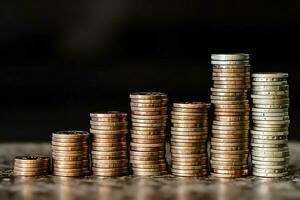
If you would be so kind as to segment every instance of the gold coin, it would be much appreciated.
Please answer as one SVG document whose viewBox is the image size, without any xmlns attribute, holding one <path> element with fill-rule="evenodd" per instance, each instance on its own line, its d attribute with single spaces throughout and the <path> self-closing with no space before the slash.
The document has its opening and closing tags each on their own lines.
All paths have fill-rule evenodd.
<svg viewBox="0 0 300 200">
<path fill-rule="evenodd" d="M 139 124 L 139 123 L 142 124 L 165 124 L 167 121 L 167 119 L 152 120 L 146 119 L 147 120 L 139 119 L 135 119 L 133 118 L 131 119 L 132 123 Z"/>
<path fill-rule="evenodd" d="M 94 112 L 96 113 L 90 113 L 90 117 L 101 118 L 125 118 L 127 117 L 127 113 L 122 112 L 118 111 L 109 111 L 101 113 Z"/>
<path fill-rule="evenodd" d="M 89 137 L 89 133 L 85 131 L 79 131 L 73 130 L 75 131 L 60 131 L 53 133 L 52 132 L 52 137 L 59 138 L 77 138 L 84 137 L 82 138 Z"/>
<path fill-rule="evenodd" d="M 193 123 L 189 124 L 183 123 L 173 123 L 173 127 L 180 128 L 198 128 L 207 127 L 208 125 L 208 121 L 201 123 Z"/>
<path fill-rule="evenodd" d="M 97 136 L 97 134 L 106 135 L 121 135 L 126 134 L 128 133 L 128 129 L 118 130 L 100 130 L 92 129 L 91 127 L 90 131 L 92 134 L 96 134 Z"/>
<path fill-rule="evenodd" d="M 168 116 L 169 115 L 157 115 L 151 116 L 145 115 L 147 116 L 139 115 L 131 115 L 131 118 L 137 120 L 167 120 Z"/>
<path fill-rule="evenodd" d="M 166 105 L 168 101 L 169 100 L 165 97 L 163 97 L 159 99 L 137 99 L 131 98 L 131 103 L 146 104 L 161 104 Z"/>
<path fill-rule="evenodd" d="M 167 107 L 135 107 L 131 106 L 131 111 L 135 111 L 150 112 L 160 112 L 167 111 Z"/>
<path fill-rule="evenodd" d="M 96 176 L 107 177 L 111 177 L 124 176 L 128 174 L 128 171 L 124 172 L 123 171 L 119 172 L 104 172 L 96 171 L 92 173 L 94 174 L 92 175 Z"/>
<path fill-rule="evenodd" d="M 140 115 L 144 116 L 142 115 L 148 116 L 163 115 L 167 115 L 167 110 L 163 110 L 159 111 L 131 111 L 132 115 Z"/>
<path fill-rule="evenodd" d="M 131 99 L 148 99 L 152 100 L 153 99 L 158 99 L 165 98 L 168 96 L 164 93 L 158 92 L 133 92 L 135 93 L 131 93 L 130 96 Z"/>
</svg>

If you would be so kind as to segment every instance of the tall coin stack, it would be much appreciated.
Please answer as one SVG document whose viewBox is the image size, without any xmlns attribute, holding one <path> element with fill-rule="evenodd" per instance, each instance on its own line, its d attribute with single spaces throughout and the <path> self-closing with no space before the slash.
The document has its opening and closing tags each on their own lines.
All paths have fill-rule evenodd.
<svg viewBox="0 0 300 200">
<path fill-rule="evenodd" d="M 13 172 L 15 176 L 36 176 L 45 175 L 49 174 L 50 158 L 48 157 L 36 157 L 28 156 L 24 156 L 22 157 L 16 157 L 14 160 L 14 170 Z"/>
<path fill-rule="evenodd" d="M 211 102 L 214 106 L 214 116 L 212 128 L 211 147 L 210 146 L 211 157 L 210 161 L 211 167 L 211 174 L 216 177 L 223 178 L 235 178 L 248 175 L 249 136 L 249 112 L 250 110 L 248 96 L 248 91 L 250 87 L 250 75 L 249 54 L 212 54 L 211 56 L 213 68 L 213 88 L 211 88 Z"/>
<path fill-rule="evenodd" d="M 130 161 L 133 173 L 133 175 L 148 176 L 154 176 L 163 175 L 167 174 L 167 167 L 165 157 L 165 143 L 166 133 L 167 111 L 167 95 L 163 93 L 153 92 L 141 92 L 139 93 L 134 93 L 130 94 L 131 102 L 131 114 L 132 119 L 131 140 L 130 147 L 131 145 L 130 157 Z"/>
<path fill-rule="evenodd" d="M 252 75 L 253 79 L 252 84 L 252 95 L 251 95 L 253 103 L 252 113 L 253 125 L 253 130 L 251 130 L 252 161 L 253 165 L 253 175 L 263 177 L 281 177 L 288 174 L 288 170 L 289 154 L 288 143 L 289 115 L 288 111 L 289 107 L 289 88 L 287 79 L 289 75 L 286 73 L 256 73 Z"/>
<path fill-rule="evenodd" d="M 90 124 L 91 126 L 90 131 L 92 135 L 92 168 L 93 174 L 97 176 L 110 177 L 126 175 L 128 174 L 128 145 L 127 141 L 128 133 L 128 126 L 127 113 L 116 111 L 107 111 L 109 112 L 97 113 L 91 113 L 90 115 L 91 119 Z"/>
<path fill-rule="evenodd" d="M 90 174 L 89 173 L 89 133 L 84 131 L 60 131 L 52 134 L 52 147 L 53 169 L 53 174 L 57 176 L 72 177 L 76 177 Z"/>
<path fill-rule="evenodd" d="M 173 103 L 172 116 L 171 121 L 173 125 L 171 128 L 171 146 L 172 174 L 178 176 L 206 176 L 208 173 L 207 141 L 208 135 L 208 111 L 210 104 L 199 102 L 187 102 L 183 103 Z"/>
</svg>

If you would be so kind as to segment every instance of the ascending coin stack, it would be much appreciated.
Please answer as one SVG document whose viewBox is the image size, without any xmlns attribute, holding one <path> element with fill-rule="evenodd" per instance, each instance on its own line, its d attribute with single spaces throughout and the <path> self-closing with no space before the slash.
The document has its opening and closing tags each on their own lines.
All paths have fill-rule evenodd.
<svg viewBox="0 0 300 200">
<path fill-rule="evenodd" d="M 163 175 L 167 174 L 167 167 L 165 157 L 165 143 L 166 133 L 167 111 L 167 95 L 163 93 L 151 92 L 152 93 L 142 92 L 140 93 L 134 93 L 130 94 L 131 102 L 131 116 L 132 120 L 131 137 L 130 148 L 131 146 L 130 155 L 130 161 L 132 169 L 133 175 L 148 176 L 152 176 Z"/>
<path fill-rule="evenodd" d="M 91 119 L 90 124 L 91 126 L 90 131 L 92 135 L 92 167 L 93 175 L 106 177 L 110 177 L 126 175 L 128 174 L 128 146 L 127 142 L 128 132 L 128 126 L 127 113 L 116 111 L 107 111 L 109 112 L 97 113 L 91 113 L 90 115 Z"/>
<path fill-rule="evenodd" d="M 172 116 L 171 123 L 172 121 L 171 134 L 171 146 L 172 174 L 178 176 L 205 176 L 208 174 L 207 151 L 208 125 L 208 111 L 210 104 L 199 102 L 186 102 L 182 103 L 173 103 Z"/>
<path fill-rule="evenodd" d="M 287 79 L 289 74 L 285 73 L 256 73 L 252 75 L 253 79 L 252 84 L 252 95 L 251 95 L 253 103 L 252 113 L 253 125 L 253 130 L 251 130 L 252 162 L 253 175 L 264 177 L 281 177 L 288 174 L 288 167 L 289 157 L 288 140 L 289 116 L 288 112 L 289 106 L 289 91 Z"/>
<path fill-rule="evenodd" d="M 211 167 L 211 175 L 221 178 L 235 178 L 248 175 L 249 136 L 249 112 L 250 110 L 248 96 L 248 90 L 250 87 L 250 75 L 249 54 L 214 54 L 211 56 L 213 68 L 213 88 L 211 88 L 211 102 L 214 106 L 214 116 L 212 128 L 211 146 L 210 149 L 211 157 L 210 161 Z"/>
<path fill-rule="evenodd" d="M 52 147 L 53 169 L 53 175 L 59 176 L 70 177 L 75 177 L 87 175 L 89 174 L 89 133 L 84 131 L 60 131 L 52 134 Z"/>
<path fill-rule="evenodd" d="M 13 172 L 15 176 L 37 176 L 50 174 L 49 173 L 50 157 L 36 157 L 28 156 L 24 156 L 22 157 L 15 157 L 14 162 L 14 168 Z"/>
</svg>

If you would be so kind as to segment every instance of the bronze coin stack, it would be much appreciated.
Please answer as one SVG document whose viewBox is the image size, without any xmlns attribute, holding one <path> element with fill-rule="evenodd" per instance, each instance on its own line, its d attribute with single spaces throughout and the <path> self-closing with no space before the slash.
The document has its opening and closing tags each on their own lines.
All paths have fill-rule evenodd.
<svg viewBox="0 0 300 200">
<path fill-rule="evenodd" d="M 199 102 L 185 102 L 181 103 L 173 103 L 172 116 L 171 123 L 172 121 L 171 134 L 171 152 L 172 168 L 171 170 L 173 175 L 189 177 L 194 176 L 206 176 L 208 173 L 208 161 L 207 150 L 208 128 L 208 111 L 210 104 Z"/>
<path fill-rule="evenodd" d="M 263 177 L 280 177 L 288 175 L 289 152 L 288 145 L 288 133 L 290 120 L 289 119 L 289 87 L 287 79 L 289 74 L 285 73 L 274 73 L 270 72 L 268 73 L 256 73 L 252 74 L 253 79 L 252 82 L 252 95 L 251 95 L 253 103 L 252 113 L 253 127 L 251 131 L 251 139 L 252 169 L 253 175 Z"/>
<path fill-rule="evenodd" d="M 41 157 L 23 156 L 19 156 L 14 158 L 14 168 L 13 172 L 15 176 L 36 176 L 45 175 L 49 174 L 50 158 L 48 157 Z"/>
<path fill-rule="evenodd" d="M 53 169 L 53 174 L 57 176 L 70 177 L 76 177 L 81 176 L 88 175 L 90 171 L 89 168 L 89 133 L 84 131 L 60 131 L 52 134 L 52 147 Z"/>
<path fill-rule="evenodd" d="M 127 113 L 116 111 L 107 111 L 109 112 L 97 113 L 91 113 L 90 116 L 91 117 L 90 124 L 91 126 L 90 131 L 92 135 L 92 167 L 93 175 L 105 177 L 112 177 L 126 175 L 128 174 L 128 145 L 127 141 L 128 133 L 128 126 Z"/>
<path fill-rule="evenodd" d="M 156 176 L 163 175 L 167 174 L 167 166 L 165 156 L 165 143 L 166 133 L 167 111 L 167 103 L 168 99 L 166 94 L 157 92 L 142 92 L 138 93 L 134 93 L 130 94 L 131 102 L 131 114 L 132 119 L 131 138 L 130 147 L 131 145 L 130 157 L 130 161 L 132 169 L 133 175 L 148 176 Z"/>
<path fill-rule="evenodd" d="M 249 54 L 212 54 L 211 56 L 213 68 L 213 86 L 211 89 L 211 102 L 214 107 L 214 117 L 212 127 L 212 132 L 210 152 L 211 154 L 210 162 L 211 168 L 211 175 L 221 178 L 235 178 L 248 175 L 249 138 L 249 130 L 250 126 L 249 115 L 250 110 L 248 96 L 248 91 L 250 87 L 250 75 Z"/>
</svg>

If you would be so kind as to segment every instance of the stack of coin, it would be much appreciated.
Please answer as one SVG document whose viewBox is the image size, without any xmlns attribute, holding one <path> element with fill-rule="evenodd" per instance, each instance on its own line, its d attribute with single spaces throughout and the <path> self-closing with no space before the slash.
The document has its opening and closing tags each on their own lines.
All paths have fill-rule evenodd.
<svg viewBox="0 0 300 200">
<path fill-rule="evenodd" d="M 91 126 L 90 131 L 92 135 L 92 170 L 94 175 L 98 176 L 109 177 L 120 176 L 128 174 L 128 146 L 127 142 L 128 132 L 128 128 L 127 113 L 116 111 L 107 111 L 109 112 L 97 113 L 90 113 L 91 120 L 90 123 Z"/>
<path fill-rule="evenodd" d="M 211 56 L 213 68 L 213 88 L 211 88 L 211 102 L 214 106 L 214 116 L 212 128 L 211 147 L 211 157 L 210 161 L 211 167 L 211 174 L 216 177 L 223 178 L 235 178 L 248 175 L 249 136 L 249 112 L 250 110 L 248 96 L 248 91 L 250 87 L 250 75 L 249 54 L 213 54 Z"/>
<path fill-rule="evenodd" d="M 53 169 L 53 174 L 57 176 L 74 177 L 81 176 L 89 174 L 89 133 L 84 131 L 60 131 L 52 134 L 52 147 Z"/>
<path fill-rule="evenodd" d="M 253 165 L 253 175 L 263 177 L 281 177 L 288 174 L 288 168 L 289 156 L 288 141 L 289 115 L 288 111 L 289 107 L 289 91 L 287 77 L 288 79 L 288 73 L 255 73 L 251 76 L 253 77 L 252 86 L 252 94 L 253 106 L 252 110 L 253 128 L 251 131 L 252 161 Z"/>
<path fill-rule="evenodd" d="M 171 128 L 171 146 L 172 174 L 178 176 L 205 176 L 208 174 L 207 151 L 208 125 L 208 111 L 210 104 L 199 102 L 185 102 L 181 103 L 173 103 L 172 116 L 171 121 L 173 125 Z"/>
<path fill-rule="evenodd" d="M 49 173 L 50 157 L 38 157 L 24 156 L 22 157 L 15 157 L 14 162 L 14 168 L 13 172 L 15 176 L 37 176 L 50 174 Z"/>
<path fill-rule="evenodd" d="M 133 175 L 148 176 L 164 175 L 167 174 L 167 168 L 165 156 L 165 145 L 167 114 L 167 95 L 163 93 L 153 92 L 141 92 L 139 93 L 134 93 L 130 94 L 131 102 L 131 114 L 132 119 L 131 140 L 130 147 L 131 145 L 130 157 L 130 161 L 132 169 Z"/>
</svg>

